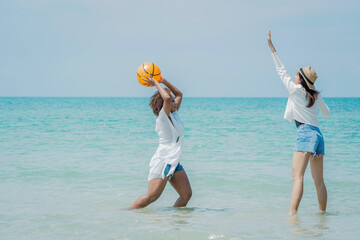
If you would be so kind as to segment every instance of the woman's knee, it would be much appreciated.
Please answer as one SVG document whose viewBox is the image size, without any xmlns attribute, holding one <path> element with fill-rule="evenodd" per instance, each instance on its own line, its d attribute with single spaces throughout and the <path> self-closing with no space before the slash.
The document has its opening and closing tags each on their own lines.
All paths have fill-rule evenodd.
<svg viewBox="0 0 360 240">
<path fill-rule="evenodd" d="M 293 172 L 293 183 L 298 182 L 303 182 L 304 176 L 302 175 L 295 175 Z"/>
<path fill-rule="evenodd" d="M 186 201 L 189 201 L 192 196 L 192 193 L 191 188 L 190 190 L 183 194 L 182 194 L 181 198 Z"/>
<path fill-rule="evenodd" d="M 149 198 L 150 203 L 154 202 L 161 196 L 157 195 L 150 195 Z"/>
<path fill-rule="evenodd" d="M 149 204 L 157 200 L 157 199 L 161 196 L 157 194 L 147 193 L 144 197 L 147 203 Z"/>
</svg>

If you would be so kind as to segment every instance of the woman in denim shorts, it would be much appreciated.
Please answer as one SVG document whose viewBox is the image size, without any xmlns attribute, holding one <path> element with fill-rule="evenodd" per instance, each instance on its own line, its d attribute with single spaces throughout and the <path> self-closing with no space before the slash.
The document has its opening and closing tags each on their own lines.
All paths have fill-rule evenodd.
<svg viewBox="0 0 360 240">
<path fill-rule="evenodd" d="M 290 122 L 295 121 L 297 128 L 297 137 L 293 159 L 293 183 L 292 198 L 289 215 L 296 215 L 303 192 L 303 178 L 307 165 L 310 159 L 312 177 L 313 177 L 316 188 L 319 206 L 319 210 L 323 213 L 326 209 L 327 199 L 327 193 L 323 177 L 323 158 L 325 152 L 323 135 L 318 127 L 318 117 L 319 109 L 326 118 L 330 117 L 330 112 L 320 93 L 315 90 L 314 84 L 317 78 L 315 70 L 310 67 L 306 67 L 295 70 L 299 71 L 292 82 L 291 79 L 279 57 L 271 41 L 271 34 L 269 30 L 267 39 L 272 55 L 276 69 L 283 83 L 289 94 L 287 105 L 284 118 Z"/>
</svg>

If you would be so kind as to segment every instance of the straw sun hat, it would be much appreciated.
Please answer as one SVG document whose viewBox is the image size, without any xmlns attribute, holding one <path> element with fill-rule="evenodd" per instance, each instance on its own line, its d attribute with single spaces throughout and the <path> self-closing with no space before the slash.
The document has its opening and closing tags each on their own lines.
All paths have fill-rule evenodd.
<svg viewBox="0 0 360 240">
<path fill-rule="evenodd" d="M 307 85 L 310 89 L 315 90 L 315 88 L 314 84 L 317 78 L 318 78 L 316 73 L 314 69 L 309 66 L 306 67 L 298 69 L 296 69 L 302 76 L 305 81 Z"/>
</svg>

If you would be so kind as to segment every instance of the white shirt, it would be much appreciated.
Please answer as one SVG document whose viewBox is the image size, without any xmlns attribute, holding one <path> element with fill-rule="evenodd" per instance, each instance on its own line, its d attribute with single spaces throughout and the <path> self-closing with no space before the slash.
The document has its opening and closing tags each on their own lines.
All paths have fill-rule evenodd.
<svg viewBox="0 0 360 240">
<path fill-rule="evenodd" d="M 312 107 L 308 108 L 306 107 L 310 101 L 306 99 L 306 90 L 299 84 L 295 84 L 291 79 L 279 57 L 275 51 L 272 55 L 275 65 L 277 71 L 285 87 L 289 93 L 289 96 L 284 116 L 284 120 L 285 119 L 291 122 L 293 119 L 299 122 L 307 124 L 318 127 L 318 117 L 319 109 L 326 118 L 330 117 L 330 111 L 328 107 L 325 103 L 320 93 Z"/>
<path fill-rule="evenodd" d="M 160 111 L 156 121 L 156 126 L 155 130 L 158 134 L 159 138 L 159 146 L 156 151 L 151 160 L 149 165 L 150 169 L 148 177 L 149 181 L 155 178 L 165 178 L 164 170 L 169 163 L 171 166 L 169 172 L 165 175 L 169 176 L 173 174 L 180 160 L 182 152 L 184 133 L 185 128 L 181 120 L 176 111 L 171 113 L 170 114 L 171 121 L 162 108 Z"/>
</svg>

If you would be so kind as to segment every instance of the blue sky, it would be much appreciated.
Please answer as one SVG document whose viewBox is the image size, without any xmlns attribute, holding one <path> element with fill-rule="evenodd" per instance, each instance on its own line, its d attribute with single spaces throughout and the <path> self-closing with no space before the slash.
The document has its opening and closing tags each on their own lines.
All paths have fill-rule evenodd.
<svg viewBox="0 0 360 240">
<path fill-rule="evenodd" d="M 330 0 L 308 1 L 276 0 L 272 1 L 210 0 L 168 0 L 156 1 L 133 0 L 129 1 L 117 0 L 82 0 L 62 1 L 44 0 L 10 1 L 0 0 L 0 96 L 83 96 L 106 97 L 149 97 L 156 89 L 141 86 L 136 79 L 136 68 L 144 62 L 154 62 L 158 64 L 164 76 L 182 90 L 185 96 L 194 97 L 286 97 L 287 95 L 276 73 L 266 41 L 268 28 L 272 31 L 274 45 L 292 77 L 296 72 L 295 68 L 310 65 L 317 71 L 319 77 L 316 85 L 325 97 L 360 97 L 360 1 L 356 0 L 334 1 Z"/>
</svg>

